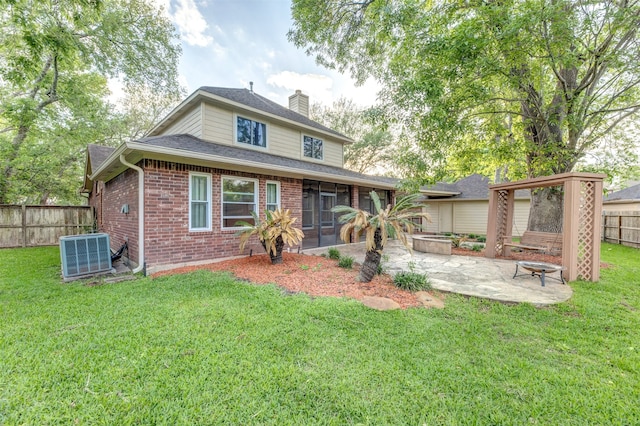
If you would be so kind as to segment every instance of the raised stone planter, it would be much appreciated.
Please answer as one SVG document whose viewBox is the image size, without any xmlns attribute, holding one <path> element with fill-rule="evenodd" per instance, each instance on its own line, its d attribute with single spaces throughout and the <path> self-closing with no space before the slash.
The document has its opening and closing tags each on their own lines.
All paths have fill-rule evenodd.
<svg viewBox="0 0 640 426">
<path fill-rule="evenodd" d="M 451 241 L 448 239 L 436 239 L 425 236 L 413 235 L 413 250 L 420 252 L 429 253 L 451 255 Z"/>
</svg>

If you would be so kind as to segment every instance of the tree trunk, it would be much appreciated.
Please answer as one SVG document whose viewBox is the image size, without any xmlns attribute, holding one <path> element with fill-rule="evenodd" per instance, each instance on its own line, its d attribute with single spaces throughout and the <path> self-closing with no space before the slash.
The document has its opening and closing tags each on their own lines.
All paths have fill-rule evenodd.
<svg viewBox="0 0 640 426">
<path fill-rule="evenodd" d="M 563 201 L 564 193 L 561 187 L 548 187 L 532 191 L 528 225 L 527 229 L 531 231 L 558 233 L 562 232 L 563 214 Z"/>
<path fill-rule="evenodd" d="M 358 279 L 359 282 L 370 282 L 377 273 L 381 260 L 383 247 L 382 246 L 382 237 L 380 228 L 377 228 L 374 235 L 375 249 L 373 250 L 368 250 L 366 254 L 365 259 L 361 267 Z"/>
<path fill-rule="evenodd" d="M 284 242 L 281 236 L 278 236 L 275 242 L 275 253 L 269 252 L 268 253 L 270 257 L 272 264 L 283 264 L 283 257 L 282 255 L 284 246 Z M 262 244 L 266 252 L 267 250 L 266 245 L 263 241 Z"/>
</svg>

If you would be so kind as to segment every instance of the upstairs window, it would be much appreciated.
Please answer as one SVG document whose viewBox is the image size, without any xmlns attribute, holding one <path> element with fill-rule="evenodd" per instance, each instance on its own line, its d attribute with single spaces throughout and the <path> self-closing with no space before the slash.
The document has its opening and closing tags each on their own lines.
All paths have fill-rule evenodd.
<svg viewBox="0 0 640 426">
<path fill-rule="evenodd" d="M 267 139 L 266 124 L 238 116 L 237 118 L 236 139 L 238 143 L 240 143 L 265 148 L 267 147 Z"/>
<path fill-rule="evenodd" d="M 308 136 L 303 136 L 303 150 L 304 156 L 310 158 L 319 160 L 323 160 L 323 140 L 316 138 Z"/>
</svg>

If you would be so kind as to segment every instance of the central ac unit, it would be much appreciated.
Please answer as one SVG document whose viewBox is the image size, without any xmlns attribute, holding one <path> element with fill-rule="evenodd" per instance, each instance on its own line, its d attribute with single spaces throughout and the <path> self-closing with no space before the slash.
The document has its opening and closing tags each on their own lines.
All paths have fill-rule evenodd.
<svg viewBox="0 0 640 426">
<path fill-rule="evenodd" d="M 73 279 L 87 275 L 109 272 L 113 272 L 112 270 L 109 235 L 107 234 L 82 234 L 84 235 L 66 236 L 60 238 L 60 248 L 63 276 L 65 280 Z"/>
</svg>

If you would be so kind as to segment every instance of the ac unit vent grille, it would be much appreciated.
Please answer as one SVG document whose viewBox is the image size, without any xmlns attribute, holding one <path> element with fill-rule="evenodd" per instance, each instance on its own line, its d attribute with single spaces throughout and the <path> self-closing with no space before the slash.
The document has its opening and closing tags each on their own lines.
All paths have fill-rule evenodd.
<svg viewBox="0 0 640 426">
<path fill-rule="evenodd" d="M 65 278 L 75 277 L 109 271 L 112 269 L 109 237 L 108 234 L 87 234 L 85 235 L 66 236 L 60 238 L 60 246 L 63 276 Z"/>
</svg>

